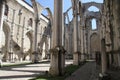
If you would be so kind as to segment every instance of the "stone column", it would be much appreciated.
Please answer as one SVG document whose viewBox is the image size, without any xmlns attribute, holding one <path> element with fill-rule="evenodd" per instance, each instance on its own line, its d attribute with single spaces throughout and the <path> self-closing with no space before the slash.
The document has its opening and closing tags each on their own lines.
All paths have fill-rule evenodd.
<svg viewBox="0 0 120 80">
<path fill-rule="evenodd" d="M 79 63 L 79 56 L 80 52 L 78 50 L 78 7 L 77 9 L 78 0 L 74 0 L 76 1 L 73 1 L 73 24 L 74 28 L 73 33 L 74 37 L 73 35 L 74 41 L 74 49 L 73 60 L 74 58 L 73 63 L 74 65 L 78 65 Z"/>
<path fill-rule="evenodd" d="M 24 53 L 24 33 L 25 21 L 25 16 L 23 20 L 22 32 L 21 45 L 21 57 L 20 61 L 23 61 Z"/>
<path fill-rule="evenodd" d="M 113 55 L 114 57 L 114 63 L 116 66 L 120 66 L 120 62 L 119 64 L 120 60 L 119 62 L 120 58 L 119 56 L 120 56 L 119 52 L 120 54 L 120 41 L 119 43 L 120 39 L 120 7 L 119 3 L 120 5 L 120 0 L 112 0 L 113 2 L 113 12 L 114 20 L 114 24 L 115 24 L 113 28 L 114 32 L 113 30 L 114 36 L 114 51 L 117 53 Z"/>
<path fill-rule="evenodd" d="M 10 60 L 12 62 L 14 62 L 14 57 L 13 44 L 13 31 L 15 23 L 14 24 L 15 20 L 15 16 L 16 10 L 14 9 L 12 9 L 12 20 L 10 32 L 10 41 L 9 45 L 11 46 L 9 46 L 10 50 L 9 48 Z"/>
<path fill-rule="evenodd" d="M 101 58 L 102 70 L 102 74 L 104 75 L 107 69 L 107 61 L 106 56 L 107 58 L 106 54 L 105 41 L 103 38 L 101 41 Z"/>
<path fill-rule="evenodd" d="M 33 51 L 32 49 L 33 53 L 32 52 L 33 56 L 32 60 L 35 64 L 36 63 L 40 60 L 38 60 L 38 55 L 37 46 L 38 48 L 37 41 L 37 35 L 39 23 L 39 13 L 41 12 L 38 12 L 38 8 L 36 0 L 31 0 L 33 7 L 34 11 L 34 15 L 35 23 L 33 37 L 33 46 L 32 44 L 33 48 Z"/>
<path fill-rule="evenodd" d="M 88 32 L 88 50 L 89 60 L 90 58 L 91 53 L 90 48 L 90 41 L 91 43 L 90 37 L 90 33 L 91 21 L 89 21 L 89 25 Z"/>
<path fill-rule="evenodd" d="M 1 42 L 2 40 L 1 36 L 3 35 L 1 35 L 3 28 L 3 22 L 4 18 L 5 6 L 3 1 L 4 0 L 0 1 L 0 68 L 2 65 L 2 54 L 1 50 L 2 46 Z"/>
<path fill-rule="evenodd" d="M 33 54 L 32 52 L 33 56 L 33 59 L 32 59 L 34 63 L 36 63 L 40 60 L 38 60 L 38 56 L 37 45 L 38 47 L 37 42 L 37 34 L 38 30 L 36 29 L 38 29 L 38 25 L 39 21 L 37 18 L 35 21 L 35 27 L 33 35 Z"/>
<path fill-rule="evenodd" d="M 87 57 L 87 35 L 86 32 L 87 34 L 87 29 L 85 25 L 84 30 L 84 57 L 86 61 Z M 87 23 L 86 21 L 85 24 Z"/>
<path fill-rule="evenodd" d="M 0 15 L 0 30 L 3 30 L 2 29 L 3 25 L 3 21 L 4 17 L 5 7 L 4 2 L 1 2 L 0 5 L 0 12 L 1 10 Z M 0 32 L 1 32 L 1 31 L 0 31 Z"/>
<path fill-rule="evenodd" d="M 80 36 L 81 42 L 80 40 L 81 44 L 80 43 L 81 47 L 81 52 L 80 50 L 81 54 L 81 61 L 83 62 L 85 58 L 84 55 L 84 29 L 85 21 L 84 23 L 85 19 L 82 12 L 81 14 L 80 14 L 81 19 L 80 24 Z"/>
<path fill-rule="evenodd" d="M 5 7 L 4 2 L 1 2 L 0 5 L 0 53 L 1 51 L 2 46 L 1 41 L 2 40 L 1 37 L 3 35 L 1 35 L 3 28 L 3 23 L 4 17 Z"/>
<path fill-rule="evenodd" d="M 54 76 L 57 75 L 62 75 L 64 72 L 65 59 L 64 55 L 65 57 L 64 53 L 65 53 L 63 46 L 62 48 L 62 32 L 61 34 L 62 30 L 62 0 L 54 0 L 54 17 L 53 21 L 52 34 L 52 49 L 50 50 L 51 52 L 51 60 L 49 73 Z"/>
</svg>

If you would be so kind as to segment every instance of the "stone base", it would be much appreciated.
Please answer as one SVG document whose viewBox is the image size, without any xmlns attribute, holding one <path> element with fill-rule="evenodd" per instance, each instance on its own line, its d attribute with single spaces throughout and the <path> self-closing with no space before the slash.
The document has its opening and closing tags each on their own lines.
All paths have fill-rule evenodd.
<svg viewBox="0 0 120 80">
<path fill-rule="evenodd" d="M 60 76 L 64 74 L 65 60 L 65 51 L 63 47 L 55 47 L 55 48 L 50 50 L 51 54 L 51 60 L 49 72 L 51 75 L 55 76 L 59 75 Z"/>
<path fill-rule="evenodd" d="M 53 76 L 58 76 L 59 75 L 59 71 L 57 67 L 59 66 L 51 66 L 49 70 L 49 74 L 51 74 Z"/>
<path fill-rule="evenodd" d="M 38 63 L 39 61 L 38 54 L 39 53 L 34 51 L 32 54 L 32 62 L 34 63 Z"/>
<path fill-rule="evenodd" d="M 80 52 L 75 52 L 73 55 L 73 60 L 74 58 L 73 63 L 75 65 L 79 65 L 80 59 Z"/>
<path fill-rule="evenodd" d="M 84 62 L 85 60 L 85 53 L 82 53 L 81 56 L 81 60 L 79 61 Z"/>
</svg>

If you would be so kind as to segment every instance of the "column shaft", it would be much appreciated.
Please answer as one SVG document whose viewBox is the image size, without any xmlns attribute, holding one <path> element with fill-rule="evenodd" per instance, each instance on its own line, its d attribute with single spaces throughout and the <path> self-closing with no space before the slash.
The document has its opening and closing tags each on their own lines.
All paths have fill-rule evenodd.
<svg viewBox="0 0 120 80">
<path fill-rule="evenodd" d="M 74 1 L 73 2 L 73 7 L 74 5 L 73 14 L 73 23 L 74 29 L 73 33 L 74 37 L 73 35 L 74 41 L 74 53 L 73 57 L 74 59 L 73 63 L 74 65 L 78 65 L 79 63 L 79 57 L 78 44 L 78 10 L 77 3 L 78 5 L 78 0 Z"/>
<path fill-rule="evenodd" d="M 64 53 L 64 48 L 62 46 L 62 0 L 54 0 L 54 17 L 53 21 L 52 36 L 52 43 L 51 56 L 50 71 L 49 71 L 51 75 L 62 75 L 64 72 L 65 59 L 64 55 L 65 51 Z"/>
<path fill-rule="evenodd" d="M 1 45 L 2 37 L 1 39 L 2 33 L 1 35 L 3 28 L 3 23 L 4 17 L 5 7 L 4 3 L 0 3 L 0 11 L 1 9 L 0 16 L 0 50 L 2 47 L 2 43 Z"/>
<path fill-rule="evenodd" d="M 107 58 L 106 53 L 105 45 L 105 41 L 106 40 L 102 39 L 101 44 L 101 60 L 102 64 L 101 62 L 102 66 L 102 72 L 104 75 L 107 69 L 107 61 L 106 56 Z"/>
<path fill-rule="evenodd" d="M 0 3 L 0 68 L 2 65 L 2 60 L 1 53 L 2 43 L 1 45 L 2 41 L 2 37 L 1 39 L 2 35 L 2 33 L 1 35 L 3 28 L 2 30 L 3 26 L 4 14 L 5 10 L 5 6 L 3 2 L 1 0 Z"/>
<path fill-rule="evenodd" d="M 39 61 L 38 58 L 39 60 L 38 55 L 37 46 L 38 48 L 37 41 L 38 43 L 37 39 L 37 35 L 39 23 L 39 15 L 38 8 L 36 0 L 31 0 L 33 6 L 34 12 L 35 23 L 33 37 L 33 51 L 32 49 L 33 53 L 33 56 L 32 54 L 33 58 L 32 60 L 35 64 L 36 63 Z"/>
</svg>

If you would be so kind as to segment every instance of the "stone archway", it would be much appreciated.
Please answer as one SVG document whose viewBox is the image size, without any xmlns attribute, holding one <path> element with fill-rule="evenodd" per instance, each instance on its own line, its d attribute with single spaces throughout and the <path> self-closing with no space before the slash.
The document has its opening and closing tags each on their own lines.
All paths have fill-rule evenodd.
<svg viewBox="0 0 120 80">
<path fill-rule="evenodd" d="M 30 45 L 28 46 L 30 46 L 28 50 L 25 52 L 24 59 L 29 58 L 27 59 L 32 60 L 32 42 L 33 44 L 32 37 L 33 39 L 32 31 L 28 31 L 26 34 L 26 38 L 27 36 L 30 42 Z"/>
<path fill-rule="evenodd" d="M 33 41 L 33 51 L 34 57 L 33 62 L 38 62 L 38 58 L 39 60 L 38 55 L 39 52 L 38 49 L 39 51 L 38 46 L 39 44 L 37 43 L 40 43 L 36 41 L 38 40 L 37 37 L 37 33 L 38 31 L 37 30 L 40 19 L 39 19 L 41 15 L 41 12 L 45 9 L 47 10 L 49 17 L 49 21 L 48 21 L 52 27 L 52 21 L 53 17 L 52 19 L 52 13 L 49 8 L 45 8 L 39 4 L 35 1 L 37 0 L 31 0 L 33 7 L 33 9 L 35 13 L 34 14 L 36 22 L 35 21 L 36 24 L 34 25 L 36 26 L 35 29 L 34 33 L 35 31 L 33 38 L 34 36 Z"/>
<path fill-rule="evenodd" d="M 8 24 L 4 22 L 3 25 L 3 31 L 5 35 L 4 40 L 5 38 L 5 44 L 2 48 L 2 51 L 4 55 L 3 60 L 6 61 L 8 60 L 10 56 L 9 53 L 9 49 L 10 43 L 9 45 L 10 41 L 10 28 Z M 2 40 L 3 40 L 3 39 L 2 38 Z"/>
<path fill-rule="evenodd" d="M 99 35 L 100 34 L 101 20 L 101 14 L 102 14 L 101 10 L 103 6 L 103 4 L 101 3 L 90 2 L 88 3 L 83 3 L 82 8 L 83 13 L 82 11 L 83 18 L 81 15 L 82 19 L 82 23 L 80 24 L 84 23 L 83 26 L 84 28 L 85 26 L 85 30 L 82 30 L 86 33 L 85 38 L 86 39 L 82 38 L 84 39 L 82 43 L 81 41 L 82 44 L 83 42 L 86 47 L 86 51 L 88 54 L 90 59 L 91 51 L 91 37 L 93 34 L 94 33 L 98 34 Z M 89 8 L 92 6 L 93 6 L 99 9 L 100 10 L 95 12 L 91 10 L 90 12 L 88 9 Z M 96 29 L 92 29 L 92 20 L 95 19 L 96 21 Z"/>
<path fill-rule="evenodd" d="M 47 17 L 49 20 L 47 26 L 44 27 L 44 29 L 41 39 L 38 44 L 38 50 L 41 56 L 42 56 L 41 59 L 46 59 L 48 57 L 50 48 L 52 46 L 50 46 L 52 43 L 52 33 L 51 32 L 53 29 L 52 25 L 53 27 L 53 18 L 51 10 L 47 7 L 46 7 L 44 8 L 43 8 L 42 12 L 45 11 L 47 11 L 48 15 L 47 13 Z"/>
<path fill-rule="evenodd" d="M 101 13 L 102 11 L 103 3 L 90 2 L 88 3 L 83 3 L 84 11 L 86 12 L 87 11 L 89 7 L 94 6 L 100 10 Z"/>
</svg>

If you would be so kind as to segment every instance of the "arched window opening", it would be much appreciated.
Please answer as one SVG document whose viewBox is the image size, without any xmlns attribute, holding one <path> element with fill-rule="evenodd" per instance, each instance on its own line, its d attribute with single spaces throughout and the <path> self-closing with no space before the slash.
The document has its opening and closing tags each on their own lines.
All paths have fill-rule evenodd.
<svg viewBox="0 0 120 80">
<path fill-rule="evenodd" d="M 97 7 L 93 6 L 92 6 L 87 9 L 90 11 L 98 12 L 99 10 Z"/>
<path fill-rule="evenodd" d="M 80 21 L 80 15 L 78 18 L 78 21 Z"/>
<path fill-rule="evenodd" d="M 22 9 L 20 9 L 18 13 L 19 16 L 22 15 Z"/>
<path fill-rule="evenodd" d="M 86 3 L 91 2 L 103 3 L 105 1 L 103 0 L 81 0 L 82 3 Z"/>
<path fill-rule="evenodd" d="M 4 15 L 7 16 L 8 16 L 8 14 L 9 8 L 7 4 L 5 6 L 5 10 Z"/>
<path fill-rule="evenodd" d="M 31 17 L 28 21 L 28 26 L 32 27 L 33 21 Z"/>
<path fill-rule="evenodd" d="M 92 19 L 92 30 L 96 30 L 97 28 L 96 19 Z"/>
</svg>

